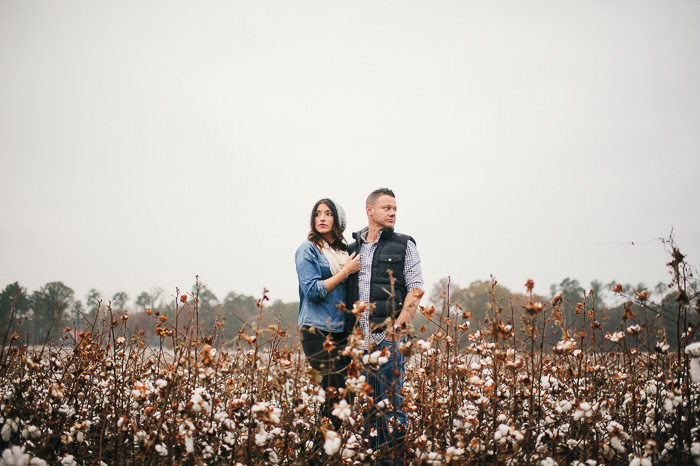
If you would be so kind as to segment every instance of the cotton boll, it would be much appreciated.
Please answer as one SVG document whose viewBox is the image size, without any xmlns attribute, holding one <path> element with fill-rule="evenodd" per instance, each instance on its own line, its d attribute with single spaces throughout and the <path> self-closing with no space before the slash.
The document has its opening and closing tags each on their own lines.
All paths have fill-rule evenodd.
<svg viewBox="0 0 700 466">
<path fill-rule="evenodd" d="M 318 393 L 312 397 L 312 401 L 314 402 L 323 403 L 326 401 L 326 394 L 324 389 L 323 388 L 319 388 Z"/>
<path fill-rule="evenodd" d="M 690 362 L 690 366 L 691 378 L 694 383 L 700 383 L 700 358 L 694 357 Z"/>
<path fill-rule="evenodd" d="M 168 451 L 166 446 L 162 444 L 157 444 L 155 447 L 155 451 L 162 457 L 166 456 L 168 455 Z"/>
<path fill-rule="evenodd" d="M 357 451 L 360 448 L 357 437 L 355 435 L 351 435 L 348 439 L 345 446 L 341 451 L 341 456 L 344 458 L 350 458 L 356 455 Z"/>
<path fill-rule="evenodd" d="M 272 408 L 271 412 L 269 413 L 269 417 L 272 422 L 276 424 L 279 424 L 281 420 L 281 416 L 282 412 L 280 408 L 274 407 L 276 408 Z"/>
<path fill-rule="evenodd" d="M 549 389 L 551 385 L 550 384 L 549 377 L 547 376 L 542 376 L 541 379 L 541 385 L 542 389 L 547 390 Z"/>
<path fill-rule="evenodd" d="M 667 414 L 670 414 L 673 410 L 673 400 L 669 398 L 666 398 L 665 402 L 664 400 L 664 409 Z"/>
<path fill-rule="evenodd" d="M 332 414 L 342 420 L 347 418 L 351 415 L 352 411 L 350 406 L 344 398 L 336 406 L 334 410 L 333 408 Z"/>
<path fill-rule="evenodd" d="M 613 448 L 618 452 L 623 454 L 626 450 L 621 441 L 618 437 L 611 437 L 610 439 L 610 443 Z"/>
<path fill-rule="evenodd" d="M 416 344 L 421 351 L 424 352 L 430 349 L 432 345 L 433 344 L 429 341 L 428 341 L 421 339 L 416 342 Z"/>
<path fill-rule="evenodd" d="M 14 420 L 12 419 L 8 419 L 3 426 L 1 435 L 3 440 L 6 442 L 9 441 L 12 432 L 17 432 L 19 427 L 18 424 L 18 419 Z"/>
<path fill-rule="evenodd" d="M 67 455 L 61 460 L 60 464 L 63 466 L 77 466 L 77 462 L 75 460 L 73 455 Z"/>
<path fill-rule="evenodd" d="M 691 449 L 691 454 L 693 455 L 696 466 L 700 466 L 700 443 L 696 442 L 692 444 Z"/>
<path fill-rule="evenodd" d="M 2 428 L 1 434 L 2 440 L 5 442 L 9 442 L 12 431 L 11 427 L 10 427 L 9 423 L 5 423 Z"/>
<path fill-rule="evenodd" d="M 700 358 L 700 342 L 696 342 L 686 346 L 685 351 L 688 354 L 695 358 Z"/>
<path fill-rule="evenodd" d="M 576 412 L 573 419 L 577 420 L 584 416 L 587 417 L 592 417 L 593 413 L 593 410 L 589 402 L 583 402 L 579 404 L 579 408 Z"/>
<path fill-rule="evenodd" d="M 384 399 L 376 403 L 376 408 L 380 410 L 388 409 L 390 407 L 390 403 L 388 399 Z"/>
<path fill-rule="evenodd" d="M 335 431 L 327 431 L 325 435 L 326 440 L 324 444 L 324 450 L 329 456 L 334 454 L 338 452 L 340 448 L 341 439 Z"/>
<path fill-rule="evenodd" d="M 272 464 L 277 464 L 279 463 L 279 459 L 277 453 L 271 450 L 268 450 L 268 461 Z"/>
<path fill-rule="evenodd" d="M 4 466 L 5 465 L 9 466 L 20 465 L 27 465 L 29 462 L 29 454 L 24 453 L 24 449 L 18 446 L 13 446 L 11 449 L 9 448 L 3 451 L 2 456 L 0 460 L 0 465 Z"/>
<path fill-rule="evenodd" d="M 442 460 L 438 452 L 429 452 L 427 456 L 427 460 L 428 464 L 434 465 L 438 465 L 442 463 Z"/>
<path fill-rule="evenodd" d="M 518 442 L 522 442 L 524 440 L 524 436 L 521 432 L 517 430 L 513 430 L 511 433 L 512 437 Z"/>
<path fill-rule="evenodd" d="M 255 434 L 255 444 L 260 447 L 264 446 L 267 442 L 268 437 L 267 433 L 263 430 L 262 432 Z"/>
<path fill-rule="evenodd" d="M 451 446 L 446 450 L 446 455 L 448 459 L 459 459 L 464 453 L 464 449 L 460 448 L 457 448 L 453 446 Z"/>
<path fill-rule="evenodd" d="M 30 425 L 29 426 L 25 426 L 22 432 L 22 437 L 25 439 L 30 439 L 35 440 L 41 437 L 41 432 L 36 426 Z"/>
<path fill-rule="evenodd" d="M 368 355 L 364 355 L 363 360 L 364 364 L 375 365 L 379 365 L 384 364 L 388 361 L 388 357 L 382 355 L 382 351 L 375 351 Z"/>
</svg>

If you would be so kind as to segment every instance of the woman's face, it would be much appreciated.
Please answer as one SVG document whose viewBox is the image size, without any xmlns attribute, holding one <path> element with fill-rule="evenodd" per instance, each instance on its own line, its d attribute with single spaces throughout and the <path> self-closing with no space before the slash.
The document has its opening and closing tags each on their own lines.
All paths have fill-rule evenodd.
<svg viewBox="0 0 700 466">
<path fill-rule="evenodd" d="M 322 203 L 317 207 L 315 218 L 315 228 L 318 233 L 322 236 L 327 239 L 332 236 L 331 234 L 334 222 L 333 214 L 330 208 L 326 204 Z"/>
</svg>

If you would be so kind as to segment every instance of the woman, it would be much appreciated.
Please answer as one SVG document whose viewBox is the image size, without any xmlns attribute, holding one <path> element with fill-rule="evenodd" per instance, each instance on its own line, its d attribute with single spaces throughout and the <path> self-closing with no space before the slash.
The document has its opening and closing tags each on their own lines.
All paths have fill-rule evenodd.
<svg viewBox="0 0 700 466">
<path fill-rule="evenodd" d="M 340 354 L 345 347 L 348 334 L 352 329 L 345 328 L 345 313 L 338 310 L 337 305 L 345 302 L 345 287 L 343 281 L 351 274 L 360 270 L 360 255 L 348 256 L 346 243 L 343 234 L 346 224 L 345 214 L 342 208 L 329 199 L 320 199 L 312 209 L 308 239 L 297 249 L 295 258 L 299 284 L 299 294 L 300 298 L 298 322 L 303 350 L 311 367 L 320 373 L 322 386 L 325 390 L 331 387 L 338 389 L 344 387 L 347 362 Z M 324 415 L 330 417 L 333 394 L 328 392 Z"/>
</svg>

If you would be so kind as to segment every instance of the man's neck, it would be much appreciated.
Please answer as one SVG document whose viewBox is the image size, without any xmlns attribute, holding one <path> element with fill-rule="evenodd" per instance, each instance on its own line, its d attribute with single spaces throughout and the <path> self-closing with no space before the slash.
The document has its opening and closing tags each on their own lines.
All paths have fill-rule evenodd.
<svg viewBox="0 0 700 466">
<path fill-rule="evenodd" d="M 369 228 L 366 239 L 366 242 L 371 243 L 373 243 L 377 241 L 379 232 L 383 230 L 383 228 L 379 226 L 369 226 Z"/>
</svg>

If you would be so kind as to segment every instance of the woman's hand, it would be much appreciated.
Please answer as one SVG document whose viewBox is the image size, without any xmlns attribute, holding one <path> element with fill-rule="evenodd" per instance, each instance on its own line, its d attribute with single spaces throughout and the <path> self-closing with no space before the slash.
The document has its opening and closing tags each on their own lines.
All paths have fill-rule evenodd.
<svg viewBox="0 0 700 466">
<path fill-rule="evenodd" d="M 353 273 L 359 272 L 361 266 L 360 261 L 360 257 L 357 253 L 353 252 L 348 258 L 345 263 L 343 267 L 343 272 L 348 276 Z"/>
<path fill-rule="evenodd" d="M 342 268 L 338 273 L 323 281 L 325 285 L 328 292 L 332 290 L 337 286 L 343 281 L 347 279 L 348 276 L 360 270 L 360 256 L 354 253 L 348 257 Z"/>
</svg>

